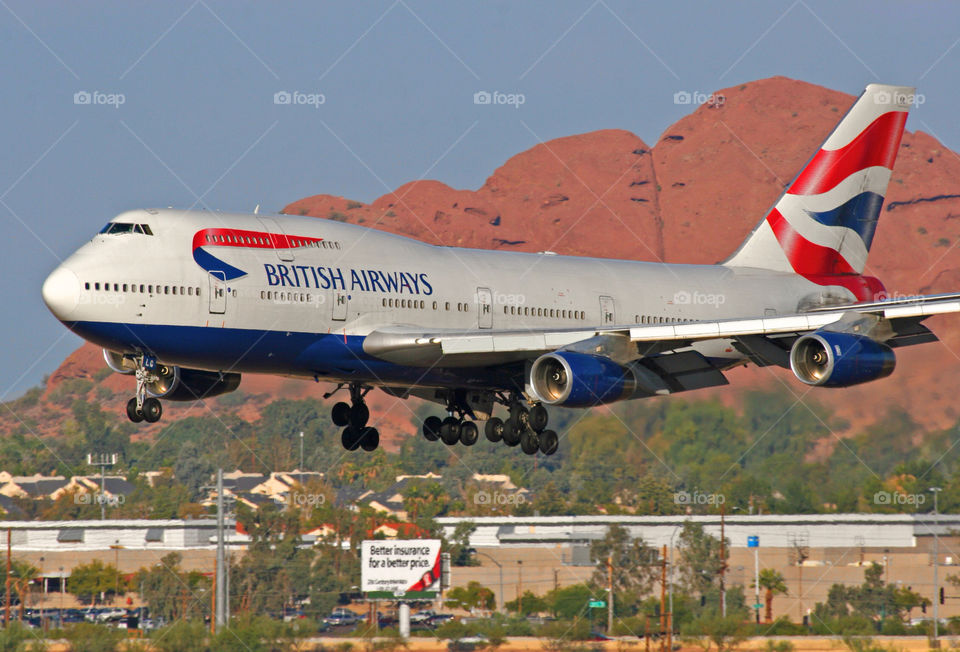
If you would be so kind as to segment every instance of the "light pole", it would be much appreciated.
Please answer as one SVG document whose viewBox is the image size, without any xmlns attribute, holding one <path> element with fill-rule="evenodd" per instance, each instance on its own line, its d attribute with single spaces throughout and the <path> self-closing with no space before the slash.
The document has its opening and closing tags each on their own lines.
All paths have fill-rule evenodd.
<svg viewBox="0 0 960 652">
<path fill-rule="evenodd" d="M 759 561 L 758 557 L 759 545 L 759 537 L 755 535 L 752 535 L 747 537 L 748 548 L 754 548 L 755 566 L 755 614 L 756 624 L 760 625 L 760 596 L 759 573 Z"/>
<path fill-rule="evenodd" d="M 487 553 L 477 551 L 474 553 L 485 557 L 495 564 L 498 568 L 499 574 L 498 612 L 503 613 L 503 568 L 500 562 L 499 562 Z"/>
<path fill-rule="evenodd" d="M 304 469 L 304 432 L 300 430 L 299 434 L 300 444 L 300 463 L 299 470 L 302 472 Z"/>
<path fill-rule="evenodd" d="M 934 494 L 934 527 L 933 531 L 934 541 L 933 567 L 934 583 L 933 617 L 934 621 L 933 647 L 939 647 L 938 635 L 939 633 L 939 593 L 938 570 L 939 563 L 938 548 L 938 533 L 937 531 L 939 519 L 938 514 L 938 495 L 942 488 L 938 487 L 932 487 L 928 489 Z"/>
<path fill-rule="evenodd" d="M 673 606 L 673 593 L 674 571 L 674 539 L 679 529 L 684 526 L 682 524 L 678 524 L 674 529 L 671 535 L 670 540 L 669 567 L 669 576 L 668 585 L 669 589 L 668 608 L 671 618 L 671 626 L 672 628 Z"/>
</svg>

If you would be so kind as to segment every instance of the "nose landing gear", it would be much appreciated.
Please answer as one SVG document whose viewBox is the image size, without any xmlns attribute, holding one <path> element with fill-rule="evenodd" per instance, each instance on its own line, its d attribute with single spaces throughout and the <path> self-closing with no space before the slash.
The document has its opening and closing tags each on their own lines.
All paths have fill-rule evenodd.
<svg viewBox="0 0 960 652">
<path fill-rule="evenodd" d="M 136 384 L 136 395 L 127 402 L 126 411 L 129 420 L 135 423 L 144 422 L 153 423 L 159 421 L 162 415 L 162 403 L 155 397 L 146 396 L 146 385 L 158 380 L 156 359 L 149 355 L 139 354 L 134 357 Z"/>
<path fill-rule="evenodd" d="M 366 426 L 369 419 L 369 409 L 363 399 L 370 388 L 364 388 L 360 383 L 349 383 L 350 403 L 340 401 L 334 405 L 331 411 L 331 418 L 335 425 L 344 428 L 341 435 L 341 442 L 344 448 L 349 451 L 354 451 L 360 448 L 369 452 L 375 450 L 379 445 L 380 437 L 377 428 Z M 344 386 L 340 385 L 337 389 L 325 395 L 326 399 Z"/>
</svg>

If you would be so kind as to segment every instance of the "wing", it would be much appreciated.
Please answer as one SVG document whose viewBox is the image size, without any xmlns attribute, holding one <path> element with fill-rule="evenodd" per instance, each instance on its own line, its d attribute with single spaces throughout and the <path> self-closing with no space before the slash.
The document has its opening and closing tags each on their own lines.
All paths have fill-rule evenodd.
<svg viewBox="0 0 960 652">
<path fill-rule="evenodd" d="M 433 330 L 410 326 L 392 326 L 372 331 L 364 341 L 363 348 L 369 355 L 400 364 L 418 366 L 463 367 L 491 366 L 533 359 L 545 353 L 563 349 L 605 356 L 622 363 L 638 361 L 665 380 L 668 390 L 677 391 L 727 383 L 721 372 L 724 363 L 709 358 L 698 350 L 707 342 L 714 341 L 732 346 L 758 366 L 773 365 L 789 367 L 789 353 L 792 343 L 803 334 L 822 329 L 864 335 L 894 348 L 935 341 L 937 336 L 920 323 L 932 315 L 960 312 L 960 292 L 821 308 L 797 314 L 653 325 L 627 325 L 590 328 L 503 330 Z"/>
</svg>

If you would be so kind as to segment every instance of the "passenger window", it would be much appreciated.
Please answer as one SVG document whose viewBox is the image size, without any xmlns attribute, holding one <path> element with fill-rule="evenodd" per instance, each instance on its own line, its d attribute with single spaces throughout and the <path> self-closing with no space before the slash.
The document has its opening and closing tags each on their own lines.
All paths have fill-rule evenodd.
<svg viewBox="0 0 960 652">
<path fill-rule="evenodd" d="M 164 286 L 164 294 L 169 294 L 170 288 L 169 286 Z"/>
<path fill-rule="evenodd" d="M 438 304 L 435 300 L 434 302 L 433 300 L 432 305 L 433 310 L 437 310 L 438 306 Z"/>
<path fill-rule="evenodd" d="M 448 311 L 450 310 L 450 302 L 445 302 L 445 310 Z"/>
<path fill-rule="evenodd" d="M 99 282 L 95 282 L 94 286 L 95 290 L 99 291 L 100 289 L 100 284 Z"/>
<path fill-rule="evenodd" d="M 122 290 L 125 294 L 128 290 L 128 286 L 126 283 L 122 285 Z"/>
<path fill-rule="evenodd" d="M 85 282 L 84 286 L 85 288 L 85 290 L 90 290 L 90 284 L 89 282 Z"/>
</svg>

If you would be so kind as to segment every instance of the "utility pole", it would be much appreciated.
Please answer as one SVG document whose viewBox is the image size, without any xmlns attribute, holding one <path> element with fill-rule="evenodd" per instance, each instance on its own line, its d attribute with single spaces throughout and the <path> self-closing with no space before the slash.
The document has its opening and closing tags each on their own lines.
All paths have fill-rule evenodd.
<svg viewBox="0 0 960 652">
<path fill-rule="evenodd" d="M 10 621 L 10 604 L 11 592 L 10 588 L 11 578 L 11 546 L 12 538 L 11 529 L 7 528 L 7 545 L 6 568 L 5 599 L 4 622 L 5 627 L 9 625 Z"/>
<path fill-rule="evenodd" d="M 216 480 L 217 500 L 217 544 L 215 574 L 216 591 L 215 602 L 215 630 L 219 633 L 226 624 L 226 608 L 227 592 L 224 535 L 224 510 L 223 487 L 223 470 L 218 468 Z"/>
<path fill-rule="evenodd" d="M 938 487 L 933 487 L 928 490 L 934 493 L 934 518 L 935 520 L 933 533 L 934 539 L 933 564 L 934 593 L 933 608 L 933 617 L 934 623 L 932 647 L 939 648 L 939 592 L 938 569 L 939 563 L 938 534 L 937 530 L 939 522 L 938 507 L 938 495 L 942 488 Z"/>
<path fill-rule="evenodd" d="M 518 586 L 517 595 L 518 613 L 522 616 L 523 613 L 522 608 L 522 560 L 517 560 L 518 570 Z"/>
<path fill-rule="evenodd" d="M 608 603 L 607 634 L 608 636 L 612 635 L 613 624 L 614 604 L 613 573 L 612 556 L 608 555 L 607 561 L 608 579 Z"/>
<path fill-rule="evenodd" d="M 725 504 L 721 503 L 721 526 L 720 549 L 720 569 L 719 573 L 720 577 L 721 614 L 725 618 L 727 614 L 726 606 L 725 573 L 727 566 L 726 562 L 725 539 Z"/>
<path fill-rule="evenodd" d="M 662 552 L 661 569 L 661 589 L 660 620 L 660 632 L 661 650 L 671 650 L 672 642 L 665 645 L 666 639 L 669 635 L 667 627 L 668 620 L 666 605 L 666 587 L 667 579 L 666 575 L 667 569 L 667 547 L 664 543 Z"/>
<path fill-rule="evenodd" d="M 304 432 L 300 430 L 299 434 L 300 444 L 300 463 L 299 470 L 302 472 L 304 469 Z"/>
</svg>

